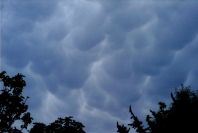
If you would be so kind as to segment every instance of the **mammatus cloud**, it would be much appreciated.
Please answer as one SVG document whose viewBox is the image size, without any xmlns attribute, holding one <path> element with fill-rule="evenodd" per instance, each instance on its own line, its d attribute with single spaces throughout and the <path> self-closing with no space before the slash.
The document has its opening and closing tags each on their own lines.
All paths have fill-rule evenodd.
<svg viewBox="0 0 198 133">
<path fill-rule="evenodd" d="M 135 1 L 127 0 L 123 1 L 103 0 L 83 0 L 37 1 L 30 1 L 20 0 L 14 1 L 2 1 L 3 7 L 3 20 L 1 26 L 3 29 L 1 49 L 2 47 L 2 68 L 12 73 L 21 72 L 26 76 L 28 86 L 25 93 L 30 96 L 30 108 L 37 121 L 51 121 L 60 116 L 71 115 L 75 116 L 87 126 L 86 131 L 93 133 L 102 133 L 116 132 L 116 120 L 129 120 L 128 111 L 128 106 L 131 104 L 138 115 L 144 114 L 160 100 L 166 100 L 170 93 L 177 86 L 182 83 L 189 85 L 196 88 L 198 67 L 197 66 L 197 45 L 198 41 L 197 32 L 198 28 L 197 24 L 198 18 L 196 14 L 198 9 L 195 1 L 176 1 L 172 2 L 152 1 Z"/>
</svg>

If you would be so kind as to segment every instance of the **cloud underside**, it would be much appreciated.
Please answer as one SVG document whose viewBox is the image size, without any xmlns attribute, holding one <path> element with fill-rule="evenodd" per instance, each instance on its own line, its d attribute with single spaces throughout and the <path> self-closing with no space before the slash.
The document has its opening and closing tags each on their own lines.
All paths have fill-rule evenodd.
<svg viewBox="0 0 198 133">
<path fill-rule="evenodd" d="M 89 126 L 85 127 L 89 132 L 96 133 L 105 132 L 103 133 L 115 132 L 115 122 L 118 120 L 123 120 L 127 119 L 128 107 L 131 104 L 140 115 L 144 113 L 161 99 L 167 99 L 171 91 L 182 83 L 189 85 L 196 88 L 198 68 L 197 58 L 198 42 L 197 30 L 198 30 L 197 2 L 193 1 L 176 1 L 172 2 L 150 1 L 133 1 L 127 0 L 120 2 L 116 2 L 112 0 L 88 0 L 32 1 L 21 0 L 20 2 L 16 1 L 3 1 L 3 19 L 1 25 L 3 29 L 1 51 L 2 69 L 12 72 L 22 72 L 26 77 L 28 86 L 25 93 L 30 96 L 30 107 L 37 120 L 46 122 L 54 119 L 58 116 L 69 115 L 73 115 Z"/>
</svg>

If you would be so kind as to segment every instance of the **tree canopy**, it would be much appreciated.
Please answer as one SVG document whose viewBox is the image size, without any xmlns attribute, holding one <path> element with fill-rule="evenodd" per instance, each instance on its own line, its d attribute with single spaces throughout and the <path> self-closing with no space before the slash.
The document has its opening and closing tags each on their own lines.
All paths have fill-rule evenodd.
<svg viewBox="0 0 198 133">
<path fill-rule="evenodd" d="M 24 76 L 20 74 L 15 75 L 17 76 L 12 77 L 8 76 L 5 71 L 4 71 L 0 73 L 0 82 L 2 82 L 3 89 L 1 90 L 0 95 L 0 132 L 22 132 L 23 129 L 27 129 L 27 127 L 31 122 L 32 121 L 32 117 L 30 116 L 30 112 L 27 111 L 28 107 L 27 103 L 26 105 L 26 99 L 27 101 L 28 97 L 24 97 L 22 93 L 23 90 L 26 85 L 26 83 L 23 79 Z M 13 125 L 17 122 L 21 122 L 22 123 L 19 128 Z"/>
<path fill-rule="evenodd" d="M 186 87 L 182 85 L 181 86 L 181 87 L 176 90 L 174 94 L 172 92 L 171 94 L 171 98 L 172 102 L 167 108 L 167 105 L 163 102 L 159 102 L 159 107 L 158 111 L 156 111 L 150 110 L 150 114 L 146 116 L 145 121 L 146 119 L 147 127 L 144 127 L 143 122 L 139 120 L 137 116 L 135 116 L 133 112 L 131 106 L 129 109 L 131 116 L 132 123 L 128 124 L 129 127 L 131 127 L 135 129 L 137 133 L 193 133 L 198 131 L 198 94 L 197 92 L 193 92 L 190 87 Z M 117 126 L 119 130 L 127 128 L 125 127 L 127 126 Z M 127 133 L 130 131 L 126 130 L 121 131 L 123 132 L 117 132 L 120 133 Z"/>
<path fill-rule="evenodd" d="M 83 131 L 84 125 L 81 123 L 76 121 L 70 116 L 71 117 L 59 118 L 50 124 L 48 125 L 46 125 L 42 123 L 34 123 L 34 125 L 32 129 L 31 128 L 30 133 L 85 133 L 84 129 Z"/>
</svg>

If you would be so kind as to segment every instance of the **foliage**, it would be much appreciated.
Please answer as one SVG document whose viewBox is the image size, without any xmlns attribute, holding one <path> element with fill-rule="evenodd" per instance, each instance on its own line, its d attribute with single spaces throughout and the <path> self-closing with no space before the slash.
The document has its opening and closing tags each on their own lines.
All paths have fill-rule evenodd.
<svg viewBox="0 0 198 133">
<path fill-rule="evenodd" d="M 26 101 L 28 97 L 24 97 L 22 94 L 22 92 L 24 88 L 26 85 L 25 81 L 23 79 L 24 76 L 20 74 L 17 74 L 17 75 L 13 77 L 9 77 L 6 73 L 5 71 L 4 71 L 0 73 L 0 82 L 2 82 L 3 88 L 0 93 L 0 132 L 14 132 L 18 133 L 22 132 L 23 129 L 27 129 L 27 126 L 31 123 L 32 119 L 29 112 L 27 112 L 28 106 L 27 104 L 26 106 Z M 15 122 L 17 122 L 17 120 L 19 124 L 21 121 L 21 127 L 18 127 L 14 126 Z"/>
<path fill-rule="evenodd" d="M 124 125 L 120 125 L 117 121 L 117 130 L 118 128 L 117 132 L 120 133 L 129 133 L 130 128 L 125 127 Z"/>
<path fill-rule="evenodd" d="M 34 125 L 32 129 L 31 128 L 30 133 L 45 133 L 43 132 L 50 133 L 85 133 L 85 131 L 83 131 L 84 126 L 83 124 L 72 119 L 72 117 L 66 117 L 64 118 L 59 118 L 52 123 L 48 125 L 46 125 L 42 123 L 34 123 Z"/>
<path fill-rule="evenodd" d="M 137 118 L 139 117 L 135 116 L 130 106 L 129 110 L 131 117 L 132 123 L 128 124 L 131 127 L 135 129 L 137 133 L 188 133 L 186 132 L 191 133 L 198 132 L 197 125 L 198 127 L 198 93 L 196 92 L 191 91 L 191 87 L 186 87 L 182 85 L 178 90 L 176 90 L 174 96 L 171 92 L 171 96 L 172 102 L 169 107 L 163 102 L 159 102 L 159 107 L 158 111 L 156 111 L 150 110 L 151 114 L 146 116 L 147 127 L 145 128 L 142 124 L 142 122 Z M 123 131 L 118 133 L 127 133 Z"/>
</svg>

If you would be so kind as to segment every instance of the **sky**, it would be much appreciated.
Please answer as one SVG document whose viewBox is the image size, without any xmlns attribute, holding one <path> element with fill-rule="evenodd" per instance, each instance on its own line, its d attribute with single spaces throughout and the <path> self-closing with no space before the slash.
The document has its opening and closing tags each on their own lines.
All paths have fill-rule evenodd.
<svg viewBox="0 0 198 133">
<path fill-rule="evenodd" d="M 29 108 L 35 121 L 46 122 L 51 122 L 58 117 L 69 116 L 74 116 L 75 120 L 82 122 L 85 126 L 87 133 L 116 133 L 116 122 L 126 123 L 130 121 L 130 115 L 128 111 L 129 106 L 131 105 L 135 114 L 143 118 L 151 108 L 156 108 L 158 101 L 168 101 L 170 95 L 180 84 L 189 85 L 195 90 L 198 86 L 198 14 L 198 2 L 195 0 L 13 0 L 0 0 L 1 16 L 0 22 L 1 34 L 1 42 L 0 46 L 1 54 L 0 59 L 1 61 L 0 68 L 13 76 L 17 73 L 21 73 L 26 76 L 25 78 L 27 85 L 24 91 L 25 95 L 30 96 L 28 102 Z"/>
</svg>

